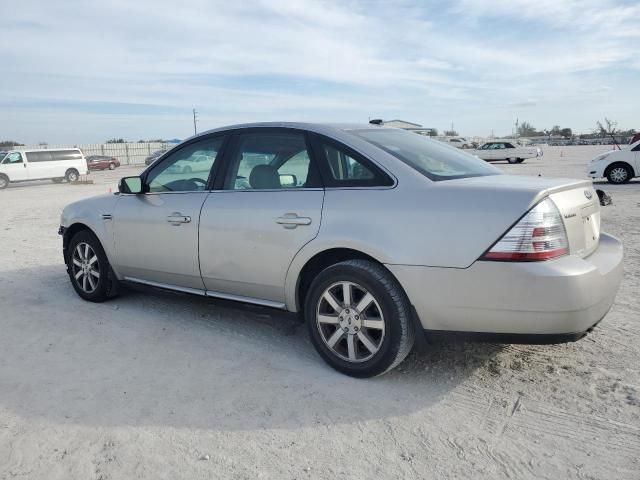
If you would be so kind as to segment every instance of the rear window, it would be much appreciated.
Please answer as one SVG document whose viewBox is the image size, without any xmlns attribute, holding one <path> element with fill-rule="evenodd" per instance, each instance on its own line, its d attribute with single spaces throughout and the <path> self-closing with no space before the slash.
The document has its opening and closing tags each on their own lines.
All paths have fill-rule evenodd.
<svg viewBox="0 0 640 480">
<path fill-rule="evenodd" d="M 421 135 L 397 129 L 383 128 L 374 130 L 362 130 L 350 132 L 387 152 L 413 168 L 428 178 L 435 181 L 481 176 L 495 175 L 502 174 L 500 170 L 480 159 L 441 142 L 431 140 Z"/>
<path fill-rule="evenodd" d="M 30 163 L 37 162 L 53 161 L 76 160 L 82 159 L 82 153 L 78 150 L 52 150 L 48 151 L 26 152 L 27 159 Z"/>
</svg>

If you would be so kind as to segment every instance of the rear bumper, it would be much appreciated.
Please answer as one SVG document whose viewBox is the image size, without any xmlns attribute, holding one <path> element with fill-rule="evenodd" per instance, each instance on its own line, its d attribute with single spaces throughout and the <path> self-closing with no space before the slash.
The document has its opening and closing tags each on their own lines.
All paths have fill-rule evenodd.
<svg viewBox="0 0 640 480">
<path fill-rule="evenodd" d="M 612 236 L 602 234 L 598 248 L 586 258 L 570 256 L 544 262 L 494 262 L 478 261 L 466 269 L 386 265 L 402 285 L 414 307 L 425 330 L 436 331 L 531 335 L 567 335 L 570 340 L 578 338 L 602 319 L 613 304 L 623 273 L 623 250 L 621 242 Z"/>
</svg>

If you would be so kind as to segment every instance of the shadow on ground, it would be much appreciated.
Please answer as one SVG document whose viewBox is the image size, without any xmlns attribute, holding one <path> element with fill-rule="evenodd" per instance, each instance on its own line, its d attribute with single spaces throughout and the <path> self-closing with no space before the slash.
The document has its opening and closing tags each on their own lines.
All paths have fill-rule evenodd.
<svg viewBox="0 0 640 480">
<path fill-rule="evenodd" d="M 1 311 L 0 322 L 0 406 L 26 418 L 36 416 L 52 422 L 91 425 L 154 425 L 223 430 L 290 428 L 361 421 L 411 413 L 432 405 L 477 369 L 486 365 L 502 348 L 496 344 L 432 343 L 427 352 L 415 353 L 398 369 L 377 379 L 357 380 L 341 375 L 325 365 L 308 340 L 305 326 L 290 315 L 269 310 L 246 309 L 192 296 L 132 290 L 117 299 L 98 305 L 79 300 L 68 281 L 63 266 L 50 265 L 37 268 L 0 272 Z"/>
</svg>

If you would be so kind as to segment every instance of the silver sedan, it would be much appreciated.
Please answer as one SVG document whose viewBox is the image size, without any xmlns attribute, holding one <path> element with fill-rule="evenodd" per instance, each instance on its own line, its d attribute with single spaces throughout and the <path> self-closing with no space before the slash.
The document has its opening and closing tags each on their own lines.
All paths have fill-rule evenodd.
<svg viewBox="0 0 640 480">
<path fill-rule="evenodd" d="M 622 277 L 622 245 L 617 239 L 601 232 L 599 199 L 589 181 L 503 175 L 498 169 L 462 151 L 406 131 L 370 125 L 327 125 L 292 123 L 233 125 L 199 134 L 164 154 L 138 177 L 122 178 L 118 193 L 83 200 L 65 207 L 61 221 L 64 255 L 72 286 L 83 299 L 98 302 L 116 295 L 123 283 L 142 284 L 191 294 L 239 301 L 301 313 L 306 321 L 313 344 L 323 359 L 338 371 L 357 377 L 380 375 L 400 364 L 423 334 L 454 333 L 514 342 L 559 342 L 579 339 L 604 317 L 612 304 Z"/>
</svg>

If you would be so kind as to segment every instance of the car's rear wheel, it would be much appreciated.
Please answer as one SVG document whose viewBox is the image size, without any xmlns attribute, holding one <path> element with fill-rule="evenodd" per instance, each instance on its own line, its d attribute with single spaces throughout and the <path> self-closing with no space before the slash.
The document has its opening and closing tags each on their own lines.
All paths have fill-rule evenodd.
<svg viewBox="0 0 640 480">
<path fill-rule="evenodd" d="M 615 164 L 610 166 L 607 170 L 606 176 L 609 183 L 616 184 L 622 184 L 628 182 L 632 177 L 632 173 L 630 167 L 624 164 Z"/>
<path fill-rule="evenodd" d="M 67 260 L 67 270 L 72 284 L 79 296 L 86 300 L 94 302 L 102 302 L 117 294 L 118 282 L 114 274 L 104 251 L 97 237 L 91 231 L 83 230 L 74 235 L 68 245 Z"/>
<path fill-rule="evenodd" d="M 4 175 L 0 175 L 0 189 L 4 189 L 8 187 L 9 183 L 9 178 Z"/>
<path fill-rule="evenodd" d="M 78 181 L 79 177 L 79 172 L 74 169 L 70 169 L 66 172 L 65 176 L 66 180 L 70 183 L 74 183 Z"/>
<path fill-rule="evenodd" d="M 113 170 L 117 167 L 116 166 L 114 163 L 110 163 L 108 168 L 110 169 L 108 170 Z"/>
<path fill-rule="evenodd" d="M 508 163 L 513 164 L 518 163 L 518 160 L 519 159 L 511 157 L 513 158 L 507 158 Z"/>
<path fill-rule="evenodd" d="M 322 271 L 311 284 L 304 306 L 306 320 L 312 342 L 319 353 L 330 366 L 347 375 L 364 378 L 382 374 L 398 365 L 410 352 L 414 342 L 414 329 L 410 303 L 398 282 L 384 267 L 374 262 L 365 260 L 348 260 L 331 266 Z"/>
<path fill-rule="evenodd" d="M 522 158 L 517 158 L 517 163 L 523 163 L 524 161 L 524 159 Z"/>
</svg>

